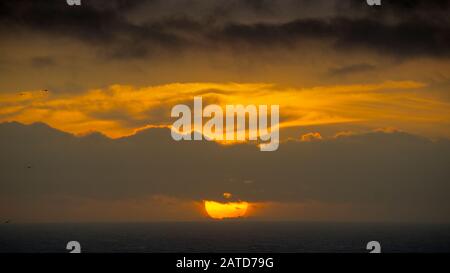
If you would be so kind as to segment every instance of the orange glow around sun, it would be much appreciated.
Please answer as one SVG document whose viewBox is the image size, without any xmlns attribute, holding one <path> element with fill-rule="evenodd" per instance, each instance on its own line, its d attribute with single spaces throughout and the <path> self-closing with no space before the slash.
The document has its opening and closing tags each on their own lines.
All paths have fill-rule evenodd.
<svg viewBox="0 0 450 273">
<path fill-rule="evenodd" d="M 207 213 L 211 218 L 216 219 L 235 218 L 242 217 L 246 214 L 249 204 L 246 202 L 241 201 L 239 202 L 232 202 L 222 203 L 214 201 L 204 201 L 205 209 Z"/>
</svg>

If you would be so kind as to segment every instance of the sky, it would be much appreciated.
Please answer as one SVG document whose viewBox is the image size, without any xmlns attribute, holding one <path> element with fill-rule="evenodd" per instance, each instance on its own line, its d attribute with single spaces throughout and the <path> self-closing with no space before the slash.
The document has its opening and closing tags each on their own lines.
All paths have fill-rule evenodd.
<svg viewBox="0 0 450 273">
<path fill-rule="evenodd" d="M 382 1 L 382 7 L 371 7 L 361 0 L 274 1 L 264 0 L 142 0 L 82 0 L 82 6 L 70 6 L 60 0 L 38 1 L 0 1 L 0 199 L 0 217 L 22 222 L 77 221 L 168 221 L 206 220 L 203 200 L 222 202 L 249 202 L 246 218 L 262 220 L 349 221 L 450 221 L 450 171 L 448 167 L 450 156 L 450 41 L 449 2 L 440 0 Z M 170 137 L 170 109 L 177 104 L 192 105 L 194 96 L 202 96 L 205 104 L 280 105 L 280 148 L 275 152 L 261 153 L 254 143 L 176 142 Z M 231 198 L 224 198 L 225 191 L 233 194 Z"/>
</svg>

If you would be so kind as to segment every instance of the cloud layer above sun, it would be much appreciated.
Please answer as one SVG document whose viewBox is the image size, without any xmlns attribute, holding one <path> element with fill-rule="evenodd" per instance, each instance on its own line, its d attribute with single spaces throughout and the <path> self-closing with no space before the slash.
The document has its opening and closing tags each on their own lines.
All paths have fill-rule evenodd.
<svg viewBox="0 0 450 273">
<path fill-rule="evenodd" d="M 0 94 L 0 121 L 17 121 L 25 123 L 44 122 L 58 129 L 76 134 L 97 131 L 114 138 L 130 135 L 143 128 L 158 126 L 167 127 L 174 121 L 170 118 L 170 109 L 177 104 L 192 104 L 193 96 L 202 96 L 205 105 L 214 103 L 223 106 L 230 104 L 280 105 L 281 127 L 313 126 L 332 124 L 363 124 L 369 128 L 386 127 L 393 127 L 413 132 L 423 132 L 425 128 L 433 127 L 425 133 L 429 135 L 446 137 L 450 135 L 447 126 L 450 122 L 450 108 L 448 103 L 442 102 L 426 92 L 427 87 L 424 83 L 412 81 L 387 81 L 382 83 L 329 86 L 322 86 L 302 89 L 277 86 L 273 84 L 203 83 L 179 83 L 138 88 L 132 86 L 114 85 L 108 88 L 91 90 L 75 94 L 55 94 L 50 90 L 28 91 Z"/>
<path fill-rule="evenodd" d="M 329 0 L 311 1 L 307 0 L 263 1 L 258 0 L 208 1 L 203 0 L 135 1 L 106 0 L 88 1 L 79 9 L 70 8 L 64 1 L 54 0 L 45 1 L 22 0 L 1 2 L 2 18 L 0 25 L 0 69 L 1 75 L 0 92 L 17 92 L 29 90 L 49 89 L 56 93 L 76 93 L 119 84 L 139 87 L 156 86 L 178 82 L 266 82 L 301 88 L 319 86 L 378 83 L 386 81 L 415 81 L 427 83 L 431 92 L 440 94 L 443 100 L 450 100 L 447 93 L 450 81 L 448 12 L 450 8 L 447 1 L 389 1 L 380 9 L 373 9 L 363 0 Z"/>
</svg>

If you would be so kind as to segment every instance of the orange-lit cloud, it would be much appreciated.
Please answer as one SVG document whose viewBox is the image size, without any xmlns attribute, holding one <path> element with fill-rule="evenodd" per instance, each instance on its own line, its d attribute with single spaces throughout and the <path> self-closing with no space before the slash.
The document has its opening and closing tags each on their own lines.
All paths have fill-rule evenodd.
<svg viewBox="0 0 450 273">
<path fill-rule="evenodd" d="M 300 138 L 301 141 L 308 142 L 312 141 L 321 140 L 323 139 L 320 133 L 314 132 L 316 133 L 311 133 L 303 134 Z"/>
<path fill-rule="evenodd" d="M 362 123 L 370 127 L 392 127 L 406 129 L 410 131 L 420 130 L 426 127 L 426 133 L 450 136 L 450 131 L 443 129 L 450 121 L 450 104 L 424 92 L 426 84 L 413 81 L 388 81 L 375 84 L 324 86 L 303 89 L 297 88 L 281 87 L 273 84 L 259 83 L 246 84 L 230 83 L 179 83 L 139 88 L 121 85 L 113 85 L 106 89 L 89 90 L 80 94 L 60 94 L 42 91 L 29 91 L 17 93 L 4 93 L 0 95 L 0 121 L 18 121 L 23 123 L 44 122 L 58 129 L 76 134 L 81 134 L 92 131 L 98 131 L 114 138 L 132 134 L 137 130 L 153 126 L 169 126 L 173 122 L 170 117 L 170 109 L 178 103 L 190 104 L 195 95 L 203 96 L 204 104 L 214 103 L 223 106 L 230 104 L 280 105 L 281 128 L 300 126 L 321 125 L 341 123 Z"/>
<path fill-rule="evenodd" d="M 232 194 L 227 192 L 226 192 L 224 193 L 223 194 L 224 198 L 228 199 L 232 197 Z"/>
</svg>

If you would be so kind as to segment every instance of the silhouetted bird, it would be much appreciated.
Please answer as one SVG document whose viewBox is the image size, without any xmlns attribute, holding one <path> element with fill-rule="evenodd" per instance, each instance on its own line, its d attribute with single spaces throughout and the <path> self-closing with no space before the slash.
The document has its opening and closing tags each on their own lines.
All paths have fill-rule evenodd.
<svg viewBox="0 0 450 273">
<path fill-rule="evenodd" d="M 26 167 L 29 169 L 31 169 L 31 166 L 29 165 Z"/>
<path fill-rule="evenodd" d="M 10 220 L 7 220 L 3 223 L 8 224 L 10 223 Z"/>
</svg>

